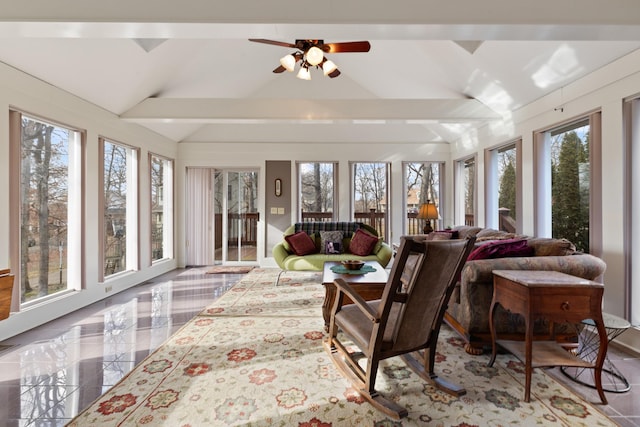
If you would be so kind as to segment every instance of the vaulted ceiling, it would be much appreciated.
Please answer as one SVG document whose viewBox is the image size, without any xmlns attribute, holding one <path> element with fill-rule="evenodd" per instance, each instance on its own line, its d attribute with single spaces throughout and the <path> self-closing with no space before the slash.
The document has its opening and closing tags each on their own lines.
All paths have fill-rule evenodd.
<svg viewBox="0 0 640 427">
<path fill-rule="evenodd" d="M 156 1 L 146 0 L 10 2 L 3 0 L 0 9 L 0 61 L 25 72 L 177 142 L 375 142 L 448 143 L 472 128 L 502 117 L 635 50 L 640 48 L 640 3 L 636 0 L 602 0 L 516 2 L 512 0 L 449 0 L 396 0 L 391 3 L 371 0 L 284 1 L 257 2 L 248 0 L 214 2 L 207 0 Z M 311 81 L 298 80 L 293 73 L 273 74 L 280 58 L 293 49 L 249 42 L 248 38 L 265 38 L 291 43 L 296 39 L 323 39 L 327 42 L 369 40 L 371 52 L 328 54 L 343 74 L 332 80 L 314 68 Z"/>
</svg>

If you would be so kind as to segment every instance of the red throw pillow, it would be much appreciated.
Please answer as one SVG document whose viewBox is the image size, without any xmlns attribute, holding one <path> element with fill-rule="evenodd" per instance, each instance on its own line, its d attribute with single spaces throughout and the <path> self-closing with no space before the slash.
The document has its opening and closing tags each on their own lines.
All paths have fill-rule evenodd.
<svg viewBox="0 0 640 427">
<path fill-rule="evenodd" d="M 358 228 L 354 234 L 349 244 L 349 252 L 355 255 L 362 256 L 366 256 L 370 255 L 378 242 L 378 238 Z"/>
<path fill-rule="evenodd" d="M 467 261 L 475 260 L 499 258 L 512 257 L 525 257 L 534 255 L 534 248 L 529 246 L 526 239 L 509 239 L 505 240 L 493 241 L 484 244 L 474 249 L 468 257 Z"/>
<path fill-rule="evenodd" d="M 285 236 L 285 239 L 289 244 L 292 250 L 296 255 L 301 256 L 316 253 L 317 249 L 315 243 L 307 233 L 303 231 L 299 231 L 291 235 Z"/>
</svg>

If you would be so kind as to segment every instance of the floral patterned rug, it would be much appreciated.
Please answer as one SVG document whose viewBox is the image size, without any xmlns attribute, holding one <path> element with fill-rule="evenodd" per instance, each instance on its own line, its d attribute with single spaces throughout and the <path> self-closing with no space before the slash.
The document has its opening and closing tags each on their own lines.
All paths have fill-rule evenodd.
<svg viewBox="0 0 640 427">
<path fill-rule="evenodd" d="M 445 326 L 440 335 L 436 371 L 445 378 L 466 387 L 467 394 L 458 398 L 439 391 L 412 373 L 399 358 L 392 358 L 381 364 L 377 389 L 409 410 L 409 416 L 401 421 L 392 420 L 372 407 L 354 391 L 333 365 L 322 346 L 324 336 L 321 306 L 324 295 L 320 273 L 284 273 L 275 287 L 278 270 L 255 268 L 222 297 L 189 322 L 117 384 L 72 420 L 69 426 L 299 426 L 309 427 L 346 426 L 492 426 L 515 425 L 602 426 L 616 425 L 596 408 L 553 380 L 540 369 L 534 370 L 530 404 L 523 401 L 524 366 L 510 355 L 499 355 L 493 368 L 486 367 L 488 356 L 470 356 L 464 352 L 461 340 Z"/>
</svg>

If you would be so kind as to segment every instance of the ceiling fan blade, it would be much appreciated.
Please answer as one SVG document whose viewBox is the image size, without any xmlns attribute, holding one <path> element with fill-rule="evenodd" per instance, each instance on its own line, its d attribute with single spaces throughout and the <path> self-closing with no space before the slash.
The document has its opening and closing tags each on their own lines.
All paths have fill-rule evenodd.
<svg viewBox="0 0 640 427">
<path fill-rule="evenodd" d="M 354 42 L 345 42 L 331 43 L 327 43 L 322 46 L 322 50 L 327 53 L 332 53 L 355 52 L 368 52 L 370 49 L 370 43 L 367 41 L 356 41 Z"/>
<path fill-rule="evenodd" d="M 285 47 L 296 48 L 296 45 L 294 44 L 283 42 L 265 39 L 249 39 L 249 41 L 260 43 L 281 46 Z"/>
<path fill-rule="evenodd" d="M 287 69 L 283 66 L 281 65 L 279 66 L 273 70 L 273 73 L 281 73 L 285 71 Z"/>
<path fill-rule="evenodd" d="M 335 69 L 335 70 L 328 74 L 327 74 L 330 78 L 334 78 L 339 76 L 342 73 L 337 69 Z"/>
</svg>

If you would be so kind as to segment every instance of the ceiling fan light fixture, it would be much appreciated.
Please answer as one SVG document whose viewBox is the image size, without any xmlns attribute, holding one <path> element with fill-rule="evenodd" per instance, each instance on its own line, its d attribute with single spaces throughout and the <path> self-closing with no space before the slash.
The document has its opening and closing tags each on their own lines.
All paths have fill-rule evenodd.
<svg viewBox="0 0 640 427">
<path fill-rule="evenodd" d="M 285 56 L 280 59 L 280 63 L 287 71 L 292 72 L 294 71 L 294 67 L 296 62 L 294 55 L 290 54 Z"/>
<path fill-rule="evenodd" d="M 311 76 L 310 71 L 307 67 L 301 67 L 297 75 L 297 78 L 304 80 L 311 80 Z"/>
<path fill-rule="evenodd" d="M 312 46 L 307 50 L 306 55 L 306 61 L 312 66 L 317 66 L 323 61 L 324 57 L 323 51 L 319 48 L 315 46 Z"/>
<path fill-rule="evenodd" d="M 337 69 L 337 68 L 336 64 L 332 61 L 331 60 L 327 60 L 323 62 L 322 67 L 325 76 L 329 75 L 331 73 Z"/>
</svg>

